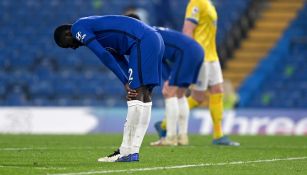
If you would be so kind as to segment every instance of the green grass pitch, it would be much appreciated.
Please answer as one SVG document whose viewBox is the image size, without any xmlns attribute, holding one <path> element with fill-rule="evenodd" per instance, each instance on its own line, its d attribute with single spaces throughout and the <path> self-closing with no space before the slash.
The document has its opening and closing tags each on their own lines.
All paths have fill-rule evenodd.
<svg viewBox="0 0 307 175">
<path fill-rule="evenodd" d="M 140 155 L 140 162 L 135 163 L 100 163 L 96 162 L 97 158 L 111 153 L 121 144 L 121 134 L 95 134 L 92 135 L 0 135 L 0 175 L 53 175 L 57 174 L 70 175 L 108 174 L 167 175 L 173 174 L 178 175 L 186 174 L 191 175 L 226 174 L 241 175 L 252 174 L 256 175 L 269 174 L 283 175 L 307 174 L 307 137 L 279 136 L 233 136 L 232 139 L 241 142 L 241 147 L 223 147 L 211 145 L 211 136 L 190 135 L 190 146 L 170 147 L 152 147 L 148 146 L 150 141 L 154 141 L 157 137 L 154 135 L 147 135 L 144 140 Z"/>
</svg>

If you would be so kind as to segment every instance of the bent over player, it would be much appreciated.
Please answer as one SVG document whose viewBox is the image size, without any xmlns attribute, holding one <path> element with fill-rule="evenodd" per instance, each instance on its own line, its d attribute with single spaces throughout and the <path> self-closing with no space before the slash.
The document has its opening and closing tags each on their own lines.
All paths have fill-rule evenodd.
<svg viewBox="0 0 307 175">
<path fill-rule="evenodd" d="M 166 130 L 167 128 L 166 139 L 162 138 L 156 142 L 150 144 L 154 146 L 165 145 L 186 145 L 189 143 L 188 138 L 188 124 L 189 112 L 190 112 L 186 96 L 185 97 L 186 91 L 190 85 L 196 83 L 200 68 L 203 62 L 204 52 L 200 45 L 192 39 L 179 32 L 169 29 L 158 27 L 156 28 L 163 38 L 165 45 L 165 50 L 162 63 L 163 68 L 162 71 L 164 83 L 162 92 L 165 99 Z M 178 126 L 178 135 L 177 132 L 177 124 Z"/>
<path fill-rule="evenodd" d="M 57 45 L 63 48 L 71 48 L 75 49 L 81 46 L 86 46 L 120 79 L 128 93 L 128 111 L 124 128 L 122 143 L 119 150 L 108 156 L 97 159 L 100 162 L 126 162 L 139 161 L 139 150 L 150 121 L 152 104 L 151 99 L 151 93 L 154 86 L 160 85 L 161 81 L 161 65 L 164 48 L 164 44 L 160 35 L 151 27 L 137 20 L 128 17 L 111 15 L 109 16 L 93 16 L 81 18 L 71 25 L 62 25 L 57 28 L 54 33 L 54 38 Z M 130 55 L 126 70 L 121 67 L 122 61 L 112 55 L 114 52 L 121 55 Z"/>
<path fill-rule="evenodd" d="M 162 67 L 164 85 L 162 91 L 165 101 L 166 120 L 160 121 L 155 124 L 155 128 L 157 129 L 160 139 L 157 141 L 151 143 L 152 146 L 159 146 L 163 145 L 168 146 L 185 145 L 189 145 L 188 134 L 188 122 L 190 110 L 188 104 L 185 94 L 188 87 L 192 84 L 196 83 L 200 68 L 203 65 L 204 51 L 198 43 L 192 39 L 176 31 L 161 27 L 154 27 L 161 35 L 165 44 L 165 51 L 163 56 Z M 140 20 L 139 16 L 135 14 L 125 14 L 128 16 Z M 178 136 L 177 133 L 177 124 L 178 126 Z"/>
</svg>

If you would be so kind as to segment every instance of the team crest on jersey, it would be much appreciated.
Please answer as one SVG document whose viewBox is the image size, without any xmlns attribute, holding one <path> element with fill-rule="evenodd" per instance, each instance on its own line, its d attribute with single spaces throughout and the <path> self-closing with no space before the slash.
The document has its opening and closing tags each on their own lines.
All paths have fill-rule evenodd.
<svg viewBox="0 0 307 175">
<path fill-rule="evenodd" d="M 77 40 L 79 40 L 80 42 L 84 42 L 83 41 L 86 36 L 86 34 L 82 34 L 79 30 L 79 32 L 77 32 L 76 36 Z"/>
<path fill-rule="evenodd" d="M 193 6 L 192 13 L 193 17 L 194 16 L 198 14 L 199 13 L 199 9 L 196 5 L 194 8 Z"/>
</svg>

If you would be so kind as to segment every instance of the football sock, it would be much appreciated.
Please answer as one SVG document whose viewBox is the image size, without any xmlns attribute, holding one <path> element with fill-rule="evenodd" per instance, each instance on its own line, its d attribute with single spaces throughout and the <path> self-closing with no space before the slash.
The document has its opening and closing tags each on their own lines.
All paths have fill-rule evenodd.
<svg viewBox="0 0 307 175">
<path fill-rule="evenodd" d="M 129 101 L 127 102 L 128 106 L 128 110 L 125 124 L 124 125 L 123 138 L 122 143 L 120 149 L 120 154 L 124 155 L 128 155 L 132 153 L 132 147 L 134 136 L 136 135 L 136 131 L 138 126 L 138 123 L 143 114 L 143 102 L 136 100 L 132 100 L 134 101 Z"/>
<path fill-rule="evenodd" d="M 189 107 L 187 100 L 187 99 L 184 95 L 184 97 L 178 99 L 179 111 L 179 117 L 178 121 L 179 125 L 177 126 L 179 126 L 178 131 L 179 131 L 179 135 L 187 134 L 188 130 L 188 126 L 189 112 L 190 112 Z"/>
<path fill-rule="evenodd" d="M 173 97 L 165 99 L 165 106 L 166 115 L 167 133 L 167 137 L 172 137 L 177 135 L 177 124 L 179 115 L 178 98 L 176 97 Z"/>
<path fill-rule="evenodd" d="M 217 139 L 223 136 L 222 126 L 223 112 L 223 94 L 221 93 L 219 94 L 210 94 L 209 101 L 209 108 L 213 123 L 213 138 L 216 139 Z"/>
<path fill-rule="evenodd" d="M 149 103 L 142 103 L 141 107 L 143 108 L 143 112 L 138 121 L 136 132 L 134 138 L 133 137 L 132 149 L 131 153 L 139 153 L 140 148 L 144 137 L 145 135 L 150 121 L 151 115 L 152 102 L 147 102 Z"/>
<path fill-rule="evenodd" d="M 188 101 L 189 108 L 192 109 L 200 105 L 199 104 L 192 96 L 189 96 L 187 101 Z"/>
<path fill-rule="evenodd" d="M 165 130 L 166 130 L 166 117 L 162 120 L 161 124 L 161 128 Z"/>
</svg>

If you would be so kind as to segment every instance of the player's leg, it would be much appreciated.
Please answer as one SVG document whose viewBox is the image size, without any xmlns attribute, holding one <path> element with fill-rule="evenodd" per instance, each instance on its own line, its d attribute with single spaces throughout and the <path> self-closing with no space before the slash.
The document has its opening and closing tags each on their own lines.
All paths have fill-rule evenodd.
<svg viewBox="0 0 307 175">
<path fill-rule="evenodd" d="M 178 144 L 181 145 L 187 145 L 189 144 L 188 133 L 188 124 L 190 111 L 186 96 L 185 97 L 186 89 L 187 88 L 179 88 L 177 92 L 178 102 L 179 110 L 178 129 Z"/>
<path fill-rule="evenodd" d="M 190 48 L 184 51 L 182 59 L 180 68 L 178 72 L 178 76 L 177 85 L 180 87 L 177 92 L 178 102 L 180 111 L 178 126 L 179 124 L 179 130 L 178 144 L 181 145 L 187 145 L 189 141 L 188 140 L 188 125 L 190 110 L 187 98 L 185 96 L 187 88 L 191 85 L 197 83 L 198 78 L 200 70 L 203 64 L 204 53 L 202 48 L 198 45 L 194 45 L 196 46 L 191 47 L 193 46 L 187 47 Z M 197 95 L 197 100 L 202 101 L 203 92 L 198 97 Z M 203 81 L 198 81 L 201 82 Z"/>
<path fill-rule="evenodd" d="M 167 127 L 166 117 L 163 117 L 165 118 L 161 121 L 156 122 L 154 125 L 155 128 L 158 133 L 159 139 L 156 141 L 150 143 L 151 146 L 157 146 L 161 145 L 164 140 L 166 136 L 166 125 Z M 171 72 L 171 67 L 170 65 L 163 62 L 162 65 L 162 77 L 163 81 L 164 81 L 168 80 Z"/>
<path fill-rule="evenodd" d="M 127 123 L 130 122 L 133 126 L 128 128 L 126 133 L 124 133 L 123 144 L 121 145 L 120 152 L 121 156 L 117 161 L 121 162 L 138 161 L 138 157 L 141 145 L 150 121 L 152 104 L 151 99 L 151 92 L 153 87 L 161 84 L 161 70 L 162 58 L 164 50 L 164 44 L 162 39 L 160 35 L 155 32 L 150 32 L 145 35 L 145 38 L 132 49 L 129 61 L 129 84 L 132 89 L 136 89 L 138 94 L 137 98 L 132 100 L 134 104 L 129 106 L 128 103 L 128 108 L 130 107 L 132 112 L 130 113 L 133 115 L 130 120 L 127 116 Z M 125 141 L 128 141 L 126 145 Z"/>
<path fill-rule="evenodd" d="M 221 69 L 220 64 L 217 60 L 216 62 L 210 62 L 208 67 L 209 71 L 208 77 L 209 81 L 208 83 L 210 88 L 209 91 L 210 91 L 209 102 L 209 108 L 211 116 L 213 123 L 213 144 L 218 145 L 239 146 L 239 143 L 231 141 L 223 134 L 222 124 L 224 108 L 223 107 L 223 92 L 224 92 L 222 84 L 223 82 L 222 72 Z"/>
<path fill-rule="evenodd" d="M 210 86 L 209 105 L 209 110 L 212 118 L 213 124 L 213 139 L 217 139 L 223 137 L 222 123 L 223 115 L 223 88 L 221 83 L 220 83 Z"/>
<path fill-rule="evenodd" d="M 177 95 L 176 97 L 178 87 L 169 85 L 169 80 L 165 81 L 163 86 L 162 93 L 165 99 L 165 113 L 166 117 L 164 120 L 164 124 L 163 121 L 158 123 L 160 125 L 158 126 L 154 126 L 156 127 L 158 131 L 163 129 L 162 128 L 162 124 L 165 125 L 165 131 L 167 130 L 165 138 L 160 136 L 159 140 L 150 143 L 151 146 L 164 146 L 162 145 L 168 146 L 166 145 L 172 146 L 176 146 L 177 144 L 177 126 L 179 115 L 179 109 L 178 100 Z"/>
<path fill-rule="evenodd" d="M 188 100 L 189 108 L 192 109 L 199 106 L 205 99 L 205 91 L 207 90 L 208 86 L 208 67 L 207 69 L 208 64 L 207 62 L 203 62 L 198 73 L 197 81 L 196 81 L 195 85 L 193 85 L 191 90 L 191 94 L 188 98 Z"/>
<path fill-rule="evenodd" d="M 179 116 L 179 112 L 178 99 L 176 95 L 176 94 L 178 87 L 169 85 L 169 81 L 165 81 L 163 88 L 162 93 L 165 99 L 165 108 L 166 122 L 166 126 L 167 132 L 165 140 L 164 145 L 177 145 L 177 125 Z"/>
</svg>

